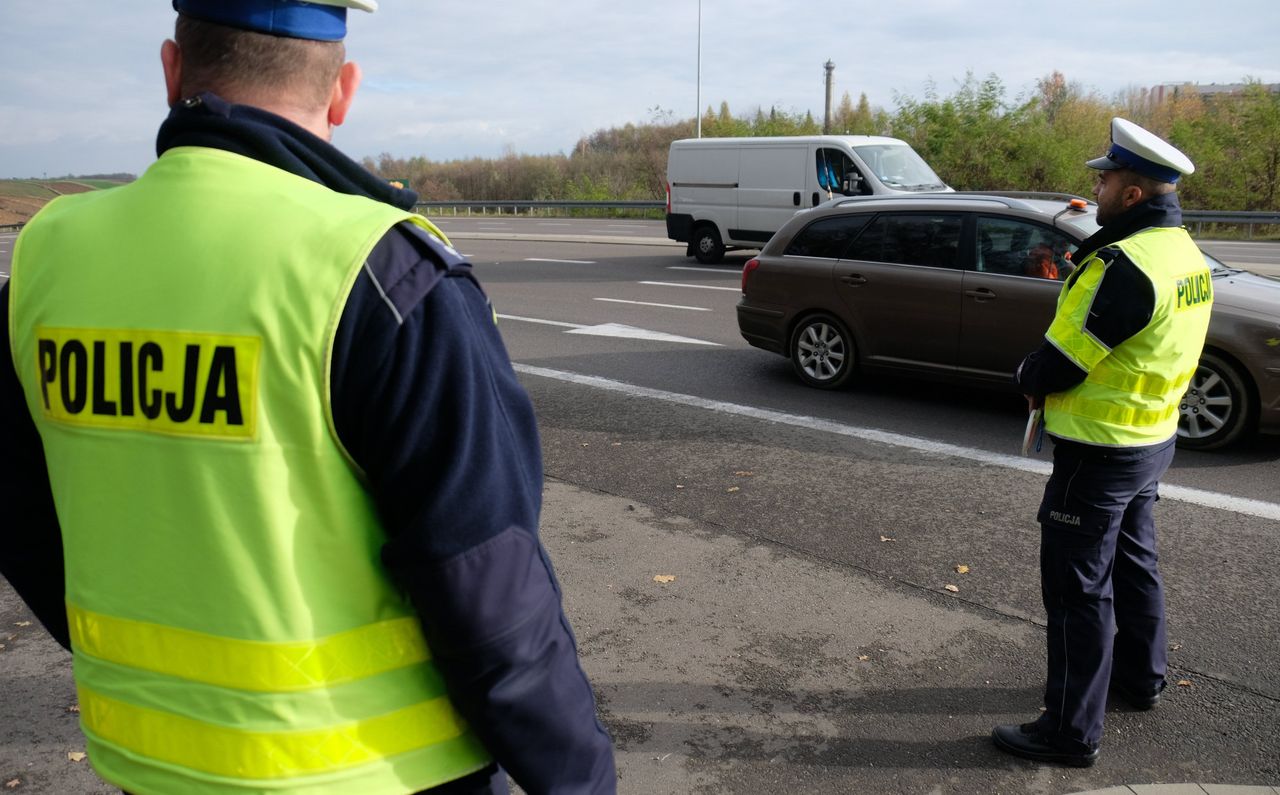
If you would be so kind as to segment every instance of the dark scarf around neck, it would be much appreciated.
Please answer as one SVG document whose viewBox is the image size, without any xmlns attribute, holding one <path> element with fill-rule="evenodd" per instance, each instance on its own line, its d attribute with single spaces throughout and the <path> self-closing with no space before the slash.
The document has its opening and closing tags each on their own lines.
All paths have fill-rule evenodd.
<svg viewBox="0 0 1280 795">
<path fill-rule="evenodd" d="M 1098 231 L 1083 241 L 1072 257 L 1074 262 L 1082 263 L 1091 255 L 1100 249 L 1126 238 L 1144 229 L 1152 227 L 1178 227 L 1182 225 L 1182 212 L 1177 192 L 1156 196 L 1129 209 L 1105 225 Z"/>
<path fill-rule="evenodd" d="M 340 193 L 363 196 L 407 210 L 412 209 L 418 197 L 412 190 L 397 188 L 371 173 L 327 142 L 293 122 L 259 108 L 229 103 L 212 93 L 203 93 L 177 103 L 160 127 L 157 140 L 157 155 L 181 145 L 214 148 L 245 156 L 324 185 Z"/>
</svg>

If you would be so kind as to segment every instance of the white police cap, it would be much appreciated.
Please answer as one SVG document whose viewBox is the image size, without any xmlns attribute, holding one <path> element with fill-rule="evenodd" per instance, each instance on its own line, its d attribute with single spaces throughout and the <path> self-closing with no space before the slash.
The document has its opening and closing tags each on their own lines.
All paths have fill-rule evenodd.
<svg viewBox="0 0 1280 795">
<path fill-rule="evenodd" d="M 1176 183 L 1180 176 L 1193 173 L 1195 168 L 1190 159 L 1178 149 L 1149 131 L 1127 120 L 1116 117 L 1111 122 L 1111 146 L 1106 155 L 1088 161 L 1086 165 L 1091 168 L 1102 170 L 1128 169 L 1161 182 Z"/>
<path fill-rule="evenodd" d="M 378 8 L 375 0 L 255 0 L 173 0 L 174 9 L 185 16 L 237 28 L 279 36 L 325 41 L 339 41 L 346 35 L 346 15 L 348 7 L 372 13 Z"/>
</svg>

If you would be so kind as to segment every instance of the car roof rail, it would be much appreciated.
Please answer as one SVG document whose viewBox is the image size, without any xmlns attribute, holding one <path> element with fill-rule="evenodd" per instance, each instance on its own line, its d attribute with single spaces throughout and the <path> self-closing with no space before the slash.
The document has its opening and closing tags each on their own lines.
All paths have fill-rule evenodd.
<svg viewBox="0 0 1280 795">
<path fill-rule="evenodd" d="M 985 196 L 1000 196 L 1021 199 L 1028 199 L 1056 201 L 1063 201 L 1082 200 L 1089 204 L 1096 204 L 1085 197 L 1067 193 L 1047 191 L 1005 191 L 956 191 L 957 194 Z"/>
<path fill-rule="evenodd" d="M 966 192 L 957 191 L 945 193 L 880 194 L 842 198 L 834 200 L 834 206 L 842 206 L 881 201 L 895 202 L 914 201 L 955 202 L 953 201 L 989 202 L 1013 209 L 1036 211 L 1040 209 L 1034 207 L 1019 197 L 1014 197 L 1002 192 Z"/>
</svg>

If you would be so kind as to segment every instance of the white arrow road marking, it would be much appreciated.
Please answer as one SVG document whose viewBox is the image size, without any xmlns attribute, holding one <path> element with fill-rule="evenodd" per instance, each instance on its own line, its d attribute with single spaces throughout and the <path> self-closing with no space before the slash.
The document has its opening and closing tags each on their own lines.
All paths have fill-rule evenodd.
<svg viewBox="0 0 1280 795">
<path fill-rule="evenodd" d="M 584 335 L 691 344 L 720 347 L 718 343 L 664 333 L 613 323 L 592 326 L 512 315 L 498 314 L 499 319 L 510 320 L 562 327 L 571 329 L 564 333 Z"/>
<path fill-rule="evenodd" d="M 640 281 L 639 284 L 658 286 L 678 287 L 682 288 L 705 289 L 741 292 L 740 287 L 727 287 L 704 285 L 681 283 L 675 283 L 656 281 Z"/>
<path fill-rule="evenodd" d="M 618 303 L 666 308 L 691 310 L 696 311 L 713 311 L 709 308 L 682 305 L 678 305 L 618 299 L 598 297 L 593 299 L 597 301 Z"/>
<path fill-rule="evenodd" d="M 596 264 L 596 261 L 588 261 L 561 259 L 533 258 L 525 258 L 524 261 L 529 262 L 559 263 L 570 264 Z"/>
<path fill-rule="evenodd" d="M 566 333 L 573 334 L 669 342 L 720 347 L 718 343 L 664 333 L 613 323 L 599 325 L 570 330 Z"/>
</svg>

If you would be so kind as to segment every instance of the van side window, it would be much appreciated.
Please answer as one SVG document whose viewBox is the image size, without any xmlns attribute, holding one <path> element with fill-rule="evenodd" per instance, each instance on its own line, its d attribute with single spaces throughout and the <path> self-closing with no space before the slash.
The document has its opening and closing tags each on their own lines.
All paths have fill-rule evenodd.
<svg viewBox="0 0 1280 795">
<path fill-rule="evenodd" d="M 836 259 L 841 258 L 850 243 L 872 216 L 868 215 L 853 215 L 825 218 L 811 224 L 796 235 L 787 248 L 784 255 Z"/>
<path fill-rule="evenodd" d="M 826 192 L 828 199 L 840 195 L 858 195 L 869 190 L 869 186 L 865 185 L 851 159 L 844 153 L 838 149 L 822 147 L 816 150 L 815 161 L 817 180 L 820 189 Z M 851 172 L 859 176 L 858 186 L 852 186 L 848 193 L 843 192 L 843 183 Z"/>
<path fill-rule="evenodd" d="M 930 214 L 888 214 L 877 217 L 850 248 L 845 258 L 876 262 L 949 268 L 960 268 L 960 242 L 963 219 L 958 215 Z"/>
<path fill-rule="evenodd" d="M 1074 241 L 1057 231 L 1040 225 L 1006 218 L 980 217 L 976 220 L 978 249 L 975 261 L 976 270 L 981 272 L 1059 280 L 1063 280 L 1074 268 L 1070 258 L 1077 246 Z"/>
</svg>

